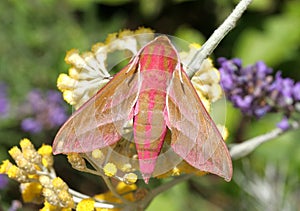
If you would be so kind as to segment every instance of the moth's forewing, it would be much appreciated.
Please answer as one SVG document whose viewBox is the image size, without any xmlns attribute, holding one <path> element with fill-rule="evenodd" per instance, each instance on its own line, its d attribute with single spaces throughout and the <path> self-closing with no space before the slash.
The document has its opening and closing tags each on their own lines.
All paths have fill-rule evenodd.
<svg viewBox="0 0 300 211">
<path fill-rule="evenodd" d="M 207 112 L 202 103 L 185 72 L 181 70 L 176 70 L 168 91 L 167 106 L 167 117 L 168 127 L 172 130 L 171 145 L 175 152 L 191 165 L 200 170 L 214 174 L 223 177 L 226 181 L 230 181 L 232 176 L 232 163 L 230 155 L 225 143 L 220 133 L 215 124 Z"/>
</svg>

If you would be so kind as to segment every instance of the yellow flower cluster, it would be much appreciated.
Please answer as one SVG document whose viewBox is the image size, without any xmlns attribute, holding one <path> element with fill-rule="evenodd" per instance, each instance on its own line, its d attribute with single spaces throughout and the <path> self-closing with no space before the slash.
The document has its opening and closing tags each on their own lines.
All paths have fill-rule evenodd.
<svg viewBox="0 0 300 211">
<path fill-rule="evenodd" d="M 94 196 L 94 199 L 90 198 L 82 200 L 77 206 L 76 209 L 78 211 L 93 211 L 97 204 L 96 204 L 95 200 L 102 201 L 104 201 L 108 203 L 114 203 L 122 204 L 122 201 L 114 195 L 110 191 L 105 193 Z M 128 185 L 122 182 L 121 182 L 117 184 L 116 189 L 117 193 L 121 195 L 127 200 L 131 202 L 135 202 L 135 197 L 133 193 L 137 188 L 137 186 L 133 184 L 134 185 Z M 96 208 L 96 211 L 121 211 L 121 208 Z"/>
<path fill-rule="evenodd" d="M 55 176 L 55 172 L 53 166 L 52 147 L 48 145 L 44 145 L 36 151 L 32 143 L 27 139 L 22 139 L 20 142 L 21 149 L 15 146 L 9 150 L 9 153 L 16 163 L 16 166 L 8 160 L 3 161 L 0 167 L 0 173 L 7 174 L 9 178 L 13 179 L 19 182 L 23 200 L 26 202 L 40 203 L 45 202 L 45 207 L 41 210 L 70 210 L 75 206 L 72 197 L 68 191 L 68 186 L 59 178 Z"/>
<path fill-rule="evenodd" d="M 212 60 L 209 58 L 204 60 L 200 68 L 195 74 L 192 78 L 191 81 L 199 96 L 202 102 L 207 110 L 210 111 L 210 108 L 211 104 L 221 98 L 223 93 L 222 89 L 220 85 L 220 74 L 218 70 L 213 66 Z M 181 52 L 180 55 L 183 64 L 186 69 L 194 57 L 196 53 L 201 47 L 200 45 L 196 44 L 192 44 L 188 47 L 190 48 L 189 52 Z"/>
<path fill-rule="evenodd" d="M 120 181 L 125 183 L 129 185 L 136 183 L 138 177 L 134 172 L 133 174 L 134 169 L 132 167 L 130 163 L 127 163 L 117 162 L 121 160 L 115 159 L 110 160 L 108 155 L 106 158 L 106 160 L 104 160 L 104 154 L 100 149 L 96 149 L 90 153 L 69 153 L 68 156 L 68 160 L 74 169 L 81 171 L 87 172 L 106 177 L 114 177 L 118 179 Z M 101 170 L 97 168 L 96 169 L 98 170 L 90 169 L 86 166 L 86 164 L 85 159 L 92 164 L 97 166 L 101 168 Z M 109 161 L 111 162 L 104 163 L 104 161 Z"/>
<path fill-rule="evenodd" d="M 111 177 L 115 176 L 118 170 L 116 165 L 112 163 L 108 163 L 104 166 L 103 170 L 105 175 L 109 177 Z M 125 183 L 129 185 L 132 184 L 136 183 L 138 177 L 135 173 L 132 172 L 124 174 L 122 178 L 119 178 L 119 180 L 124 182 Z M 126 169 L 122 168 L 119 170 L 127 172 L 126 171 Z M 130 169 L 127 170 L 130 171 Z M 131 164 L 126 164 L 129 165 Z"/>
<path fill-rule="evenodd" d="M 119 51 L 124 51 L 131 54 L 129 56 L 135 55 L 142 46 L 153 39 L 154 35 L 151 29 L 141 28 L 135 31 L 125 30 L 118 33 L 110 34 L 104 43 L 98 43 L 93 46 L 91 52 L 86 52 L 80 55 L 78 50 L 73 49 L 68 52 L 65 58 L 66 63 L 72 65 L 69 69 L 69 74 L 60 74 L 57 80 L 57 86 L 63 93 L 64 100 L 72 105 L 77 109 L 85 102 L 89 99 L 101 88 L 108 82 L 111 76 L 109 73 L 112 68 L 120 61 L 108 62 L 111 57 L 115 57 L 112 52 Z"/>
</svg>

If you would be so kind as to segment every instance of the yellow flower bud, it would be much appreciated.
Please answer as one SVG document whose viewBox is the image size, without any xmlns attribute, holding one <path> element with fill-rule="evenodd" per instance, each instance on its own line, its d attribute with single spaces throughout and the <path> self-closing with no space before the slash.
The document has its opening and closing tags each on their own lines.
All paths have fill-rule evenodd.
<svg viewBox="0 0 300 211">
<path fill-rule="evenodd" d="M 17 181 L 21 183 L 28 182 L 29 182 L 29 180 L 27 176 L 27 175 L 24 170 L 21 169 L 14 165 L 13 165 L 8 169 L 7 173 L 8 177 Z"/>
<path fill-rule="evenodd" d="M 86 169 L 86 165 L 85 160 L 79 155 L 81 154 L 75 153 L 70 153 L 67 155 L 68 161 L 71 164 L 73 168 L 78 169 Z"/>
<path fill-rule="evenodd" d="M 23 157 L 21 150 L 16 146 L 13 147 L 8 151 L 11 156 L 14 160 L 18 159 L 18 157 L 22 156 Z"/>
<path fill-rule="evenodd" d="M 46 145 L 44 144 L 38 149 L 38 153 L 43 156 L 48 156 L 52 155 L 52 147 L 50 145 Z"/>
<path fill-rule="evenodd" d="M 20 141 L 20 145 L 22 150 L 30 149 L 34 149 L 34 147 L 32 143 L 31 143 L 29 139 L 25 138 Z"/>
<path fill-rule="evenodd" d="M 62 190 L 58 193 L 58 197 L 60 201 L 60 204 L 64 205 L 62 206 L 64 207 L 68 207 L 72 208 L 76 205 L 75 204 L 72 197 L 69 193 L 68 190 Z"/>
<path fill-rule="evenodd" d="M 52 151 L 52 147 L 48 145 L 44 145 L 38 149 L 38 152 L 41 156 L 42 154 L 42 162 L 43 166 L 45 166 L 47 168 L 52 167 L 54 162 L 53 160 Z"/>
<path fill-rule="evenodd" d="M 0 174 L 7 174 L 7 172 L 9 169 L 13 164 L 8 160 L 4 160 L 0 166 Z"/>
<path fill-rule="evenodd" d="M 42 165 L 46 167 L 47 168 L 49 168 L 53 166 L 54 160 L 53 162 L 53 157 L 51 156 L 46 156 L 42 158 Z"/>
<path fill-rule="evenodd" d="M 52 189 L 53 187 L 52 182 L 49 176 L 43 175 L 42 174 L 39 178 L 39 181 L 42 186 L 46 188 Z"/>
<path fill-rule="evenodd" d="M 60 201 L 56 193 L 56 192 L 51 189 L 47 188 L 43 188 L 43 190 L 42 191 L 46 201 L 47 201 L 51 204 L 55 206 L 59 206 L 60 205 Z"/>
<path fill-rule="evenodd" d="M 61 178 L 57 177 L 53 179 L 52 183 L 54 188 L 60 190 L 67 190 L 69 189 L 67 185 Z"/>
</svg>

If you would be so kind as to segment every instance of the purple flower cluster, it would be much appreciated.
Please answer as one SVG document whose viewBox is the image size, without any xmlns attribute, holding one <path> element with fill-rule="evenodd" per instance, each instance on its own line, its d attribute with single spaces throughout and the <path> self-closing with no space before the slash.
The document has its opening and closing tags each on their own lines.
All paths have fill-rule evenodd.
<svg viewBox="0 0 300 211">
<path fill-rule="evenodd" d="M 218 61 L 220 65 L 219 69 L 221 76 L 221 85 L 226 93 L 226 97 L 232 102 L 234 106 L 240 109 L 244 115 L 260 118 L 269 112 L 282 112 L 284 115 L 283 119 L 276 125 L 283 130 L 288 129 L 289 125 L 288 120 L 294 111 L 300 111 L 300 82 L 295 83 L 291 78 L 282 78 L 280 71 L 273 78 L 272 74 L 273 70 L 265 65 L 266 64 L 261 61 L 246 67 L 242 67 L 242 61 L 236 58 L 229 60 L 225 58 L 219 58 Z"/>
<path fill-rule="evenodd" d="M 0 174 L 0 190 L 5 188 L 6 187 L 8 183 L 8 179 L 7 175 L 3 174 Z"/>
<path fill-rule="evenodd" d="M 300 82 L 295 83 L 293 79 L 287 78 L 282 78 L 281 73 L 282 72 L 277 72 L 273 83 L 271 87 L 270 87 L 272 103 L 275 103 L 271 105 L 277 110 L 282 110 L 285 114 L 289 115 L 296 110 L 300 111 L 299 110 L 298 105 L 300 102 Z"/>
<path fill-rule="evenodd" d="M 1 117 L 3 118 L 7 116 L 9 111 L 9 101 L 7 97 L 7 92 L 6 85 L 2 83 L 0 85 L 0 119 Z"/>
<path fill-rule="evenodd" d="M 39 90 L 34 90 L 29 93 L 27 97 L 27 101 L 24 106 L 25 109 L 21 112 L 28 117 L 22 120 L 21 127 L 24 131 L 32 133 L 38 133 L 45 129 L 47 130 L 55 128 L 63 124 L 66 120 L 68 116 L 67 115 L 63 100 L 60 93 L 56 91 L 51 90 L 46 93 L 43 93 Z"/>
</svg>

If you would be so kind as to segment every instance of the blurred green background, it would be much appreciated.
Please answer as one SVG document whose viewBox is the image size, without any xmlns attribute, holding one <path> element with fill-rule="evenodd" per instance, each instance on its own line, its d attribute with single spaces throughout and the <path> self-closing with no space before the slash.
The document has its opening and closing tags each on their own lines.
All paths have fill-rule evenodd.
<svg viewBox="0 0 300 211">
<path fill-rule="evenodd" d="M 190 42 L 204 42 L 231 11 L 237 0 L 204 0 L 200 1 L 180 0 L 34 0 L 20 1 L 16 0 L 1 0 L 0 5 L 0 82 L 7 84 L 7 96 L 10 101 L 9 116 L 0 119 L 0 160 L 8 158 L 7 150 L 18 143 L 21 138 L 28 136 L 37 147 L 44 143 L 50 144 L 58 128 L 35 134 L 24 133 L 20 128 L 21 120 L 17 112 L 23 107 L 27 95 L 32 89 L 56 90 L 56 79 L 59 73 L 67 72 L 68 67 L 64 62 L 65 52 L 72 48 L 77 48 L 82 52 L 90 49 L 93 44 L 104 40 L 108 33 L 117 32 L 122 29 L 135 29 L 141 26 L 153 28 L 156 32 L 176 36 Z M 213 176 L 195 178 L 164 193 L 154 200 L 148 210 L 176 210 L 266 210 L 264 206 L 274 203 L 274 210 L 300 210 L 300 201 L 299 179 L 300 173 L 300 132 L 294 130 L 260 147 L 248 157 L 234 162 L 234 177 L 232 182 L 227 183 Z M 212 56 L 214 59 L 221 56 L 229 58 L 238 57 L 242 59 L 244 64 L 251 64 L 261 59 L 275 70 L 282 70 L 284 77 L 290 77 L 297 81 L 300 81 L 300 0 L 255 0 L 238 23 L 237 27 L 222 41 Z M 281 118 L 280 114 L 269 115 L 258 121 L 242 118 L 241 114 L 228 103 L 226 125 L 230 131 L 229 143 L 245 140 L 271 130 Z M 56 156 L 56 167 L 58 174 L 73 188 L 88 194 L 94 194 L 104 191 L 102 183 L 95 177 L 77 172 L 69 167 L 64 156 Z M 21 199 L 17 183 L 10 181 L 9 185 L 0 192 L 0 205 L 5 211 L 13 199 Z M 37 210 L 39 206 L 26 204 L 21 210 Z"/>
</svg>

